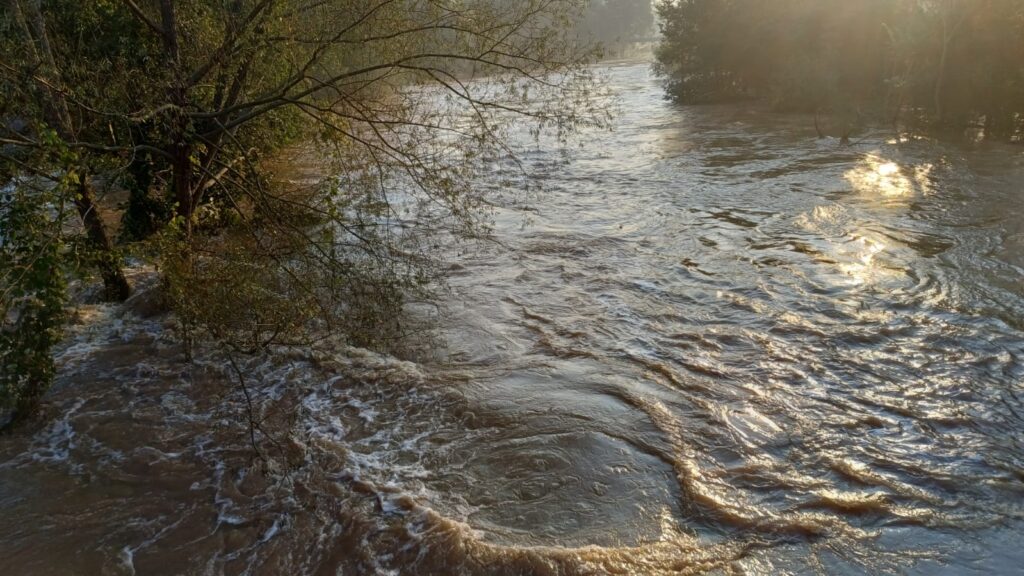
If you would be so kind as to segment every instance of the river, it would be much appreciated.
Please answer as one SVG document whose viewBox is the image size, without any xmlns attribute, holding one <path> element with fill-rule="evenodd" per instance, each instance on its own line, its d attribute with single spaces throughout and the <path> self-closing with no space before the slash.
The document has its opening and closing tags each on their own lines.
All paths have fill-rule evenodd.
<svg viewBox="0 0 1024 576">
<path fill-rule="evenodd" d="M 565 150 L 543 143 L 519 142 L 519 157 L 544 191 L 527 201 L 495 182 L 494 239 L 452 251 L 437 340 L 441 352 L 415 363 L 355 349 L 298 354 L 250 365 L 256 403 L 288 403 L 287 466 L 256 466 L 239 425 L 238 388 L 224 385 L 214 356 L 186 365 L 162 318 L 139 319 L 113 307 L 87 306 L 58 355 L 61 372 L 47 422 L 0 440 L 0 553 L 10 574 L 839 574 L 1012 574 L 1021 570 L 1024 534 L 1024 153 L 1021 148 L 895 140 L 884 130 L 867 134 L 851 146 L 816 137 L 812 120 L 741 106 L 681 107 L 666 101 L 648 63 L 605 66 L 619 109 L 613 131 L 588 134 Z"/>
</svg>

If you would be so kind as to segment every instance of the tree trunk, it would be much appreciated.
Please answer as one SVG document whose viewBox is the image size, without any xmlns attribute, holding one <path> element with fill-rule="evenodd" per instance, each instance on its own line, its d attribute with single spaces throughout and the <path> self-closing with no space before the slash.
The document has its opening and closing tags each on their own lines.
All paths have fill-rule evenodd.
<svg viewBox="0 0 1024 576">
<path fill-rule="evenodd" d="M 172 180 L 174 193 L 177 204 L 177 214 L 183 221 L 184 231 L 187 238 L 191 238 L 193 210 L 194 206 L 191 182 L 192 178 L 191 154 L 188 146 L 180 143 L 172 147 Z"/>
<path fill-rule="evenodd" d="M 934 103 L 936 119 L 940 125 L 947 123 L 944 96 L 946 71 L 948 64 L 950 48 L 966 18 L 966 12 L 958 7 L 958 3 L 954 1 L 949 3 L 943 8 L 942 21 L 942 47 L 940 55 L 934 92 Z M 957 21 L 951 27 L 949 21 L 949 12 L 955 9 L 959 9 L 960 13 Z"/>
<path fill-rule="evenodd" d="M 125 301 L 131 294 L 131 289 L 115 254 L 112 243 L 99 216 L 95 202 L 95 195 L 86 175 L 83 175 L 75 199 L 75 204 L 84 226 L 91 245 L 97 252 L 98 256 L 95 263 L 99 269 L 104 282 L 104 296 L 106 301 Z"/>
<path fill-rule="evenodd" d="M 179 47 L 177 35 L 176 14 L 173 0 L 160 0 L 161 24 L 163 32 L 163 46 L 168 63 L 173 69 L 173 83 L 168 92 L 169 100 L 176 108 L 176 116 L 173 120 L 171 138 L 172 143 L 169 152 L 172 159 L 172 184 L 177 206 L 177 215 L 182 218 L 186 237 L 190 240 L 192 229 L 192 218 L 195 200 L 193 196 L 193 172 L 191 162 L 192 149 L 188 143 L 186 132 L 188 120 L 186 114 L 188 98 L 182 75 Z"/>
<path fill-rule="evenodd" d="M 91 245 L 100 256 L 97 260 L 104 283 L 107 300 L 124 301 L 131 293 L 130 287 L 113 251 L 113 245 L 104 228 L 95 206 L 94 197 L 87 175 L 83 174 L 75 199 L 75 203 Z M 32 27 L 26 27 L 25 33 L 34 40 L 34 63 L 44 71 L 56 85 L 57 68 L 46 30 L 46 24 L 38 1 L 27 2 L 27 11 Z M 68 141 L 74 140 L 75 130 L 69 108 L 63 94 L 58 90 L 51 88 L 47 90 L 51 98 L 48 114 L 48 120 L 59 133 L 62 138 Z M 18 0 L 13 0 L 11 4 L 20 19 L 25 11 Z"/>
<path fill-rule="evenodd" d="M 944 122 L 943 97 L 943 93 L 945 82 L 945 74 L 950 40 L 948 36 L 947 25 L 944 16 L 943 23 L 943 31 L 942 48 L 938 66 L 933 98 L 933 104 L 937 121 L 941 124 Z"/>
</svg>

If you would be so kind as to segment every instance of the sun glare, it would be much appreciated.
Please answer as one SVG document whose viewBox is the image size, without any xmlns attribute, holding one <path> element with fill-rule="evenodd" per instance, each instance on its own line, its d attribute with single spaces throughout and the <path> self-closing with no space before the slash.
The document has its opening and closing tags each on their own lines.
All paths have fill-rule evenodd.
<svg viewBox="0 0 1024 576">
<path fill-rule="evenodd" d="M 896 162 L 884 158 L 873 153 L 867 155 L 861 163 L 844 174 L 845 179 L 859 192 L 891 199 L 911 197 L 930 194 L 929 176 L 933 165 L 925 164 L 914 166 L 902 166 Z"/>
</svg>

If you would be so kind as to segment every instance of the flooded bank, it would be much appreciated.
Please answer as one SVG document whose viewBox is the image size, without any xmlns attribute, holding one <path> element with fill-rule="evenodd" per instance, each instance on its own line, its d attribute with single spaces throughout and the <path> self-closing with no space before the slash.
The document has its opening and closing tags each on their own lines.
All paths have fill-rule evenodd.
<svg viewBox="0 0 1024 576">
<path fill-rule="evenodd" d="M 435 358 L 414 362 L 331 345 L 244 365 L 256 406 L 264 408 L 273 466 L 254 459 L 245 418 L 246 399 L 215 351 L 187 363 L 164 318 L 144 318 L 115 307 L 86 307 L 59 354 L 60 379 L 46 406 L 50 419 L 0 441 L 0 550 L 13 574 L 688 574 L 1012 573 L 1024 558 L 1017 543 L 1024 534 L 1024 157 L 1020 148 L 895 141 L 882 131 L 850 147 L 819 138 L 808 119 L 734 107 L 679 107 L 668 103 L 645 63 L 606 68 L 621 109 L 614 132 L 589 135 L 569 151 L 523 139 L 517 153 L 545 191 L 525 204 L 495 166 L 495 221 L 495 241 L 453 250 Z"/>
</svg>

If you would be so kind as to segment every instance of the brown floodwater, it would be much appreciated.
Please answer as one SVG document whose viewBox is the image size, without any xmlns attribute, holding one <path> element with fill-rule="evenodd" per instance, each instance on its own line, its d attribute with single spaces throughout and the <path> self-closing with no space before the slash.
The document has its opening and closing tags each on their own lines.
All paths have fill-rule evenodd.
<svg viewBox="0 0 1024 576">
<path fill-rule="evenodd" d="M 242 392 L 225 378 L 224 359 L 211 351 L 187 363 L 164 318 L 141 318 L 120 307 L 86 306 L 58 355 L 60 381 L 46 403 L 48 418 L 0 441 L 0 552 L 5 574 L 518 574 L 1014 574 L 1024 565 L 1024 237 L 1024 150 L 1011 147 L 894 140 L 885 132 L 870 133 L 851 147 L 816 137 L 812 120 L 740 107 L 680 107 L 666 101 L 647 64 L 606 66 L 620 109 L 614 131 L 588 134 L 570 148 L 518 138 L 518 154 L 544 192 L 525 201 L 509 187 L 511 164 L 496 162 L 480 185 L 494 188 L 496 241 L 453 247 L 434 354 L 414 362 L 340 346 L 249 361 L 244 366 L 256 408 L 276 439 L 262 443 L 276 457 L 270 466 L 252 458 Z"/>
</svg>

